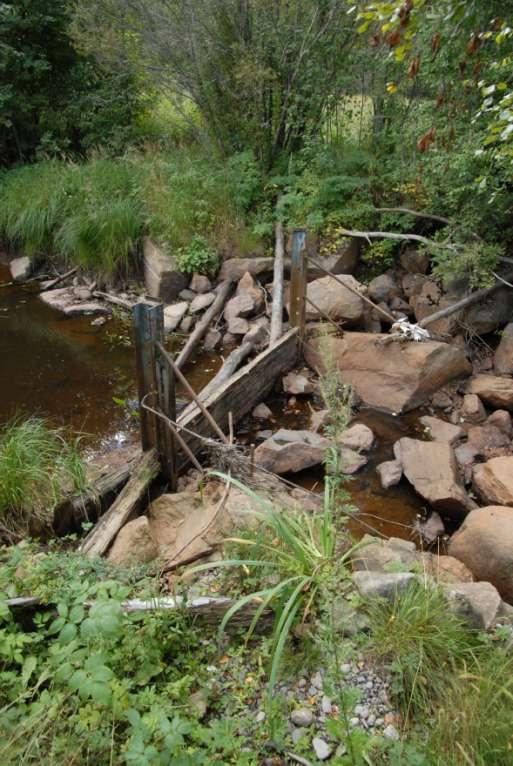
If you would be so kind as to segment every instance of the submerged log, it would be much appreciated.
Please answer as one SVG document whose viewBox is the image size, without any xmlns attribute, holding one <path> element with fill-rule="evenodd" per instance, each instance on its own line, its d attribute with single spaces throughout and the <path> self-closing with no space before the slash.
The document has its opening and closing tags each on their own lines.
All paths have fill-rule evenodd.
<svg viewBox="0 0 513 766">
<path fill-rule="evenodd" d="M 135 465 L 131 477 L 107 512 L 101 517 L 82 543 L 79 550 L 89 556 L 100 556 L 106 552 L 120 529 L 135 513 L 144 495 L 152 482 L 157 476 L 160 470 L 160 463 L 156 451 L 152 449 L 143 453 Z"/>
<path fill-rule="evenodd" d="M 176 366 L 182 368 L 193 352 L 196 346 L 206 333 L 210 327 L 213 321 L 222 311 L 231 291 L 233 283 L 231 280 L 226 280 L 219 285 L 216 298 L 204 315 L 202 319 L 197 323 L 195 328 L 181 351 L 175 361 Z"/>
</svg>

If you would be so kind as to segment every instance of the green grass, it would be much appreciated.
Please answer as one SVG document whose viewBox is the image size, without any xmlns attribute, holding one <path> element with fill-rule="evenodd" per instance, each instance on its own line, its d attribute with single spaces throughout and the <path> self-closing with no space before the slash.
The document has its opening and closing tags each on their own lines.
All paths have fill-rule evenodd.
<svg viewBox="0 0 513 766">
<path fill-rule="evenodd" d="M 391 605 L 380 600 L 370 605 L 371 636 L 370 645 L 372 653 L 378 661 L 388 666 L 395 680 L 395 696 L 406 721 L 419 716 L 423 717 L 433 714 L 443 699 L 453 674 L 461 667 L 476 643 L 476 636 L 455 616 L 449 611 L 442 591 L 435 587 L 425 587 L 420 584 L 413 584 L 405 594 L 398 596 Z"/>
<path fill-rule="evenodd" d="M 51 525 L 54 508 L 67 491 L 84 489 L 85 483 L 84 465 L 78 450 L 78 441 L 72 442 L 65 438 L 62 430 L 53 428 L 43 419 L 35 417 L 24 419 L 16 418 L 0 430 L 0 536 L 9 540 L 16 539 L 29 533 L 35 534 L 47 530 Z"/>
<path fill-rule="evenodd" d="M 148 233 L 175 255 L 186 254 L 192 243 L 200 239 L 216 254 L 245 254 L 259 249 L 260 243 L 246 223 L 245 214 L 260 178 L 250 156 L 243 155 L 224 161 L 190 150 L 166 153 L 138 154 L 115 159 L 96 157 L 82 163 L 48 160 L 4 172 L 0 178 L 0 238 L 24 254 L 42 260 L 53 259 L 59 265 L 77 265 L 105 279 L 138 272 L 142 237 Z"/>
</svg>

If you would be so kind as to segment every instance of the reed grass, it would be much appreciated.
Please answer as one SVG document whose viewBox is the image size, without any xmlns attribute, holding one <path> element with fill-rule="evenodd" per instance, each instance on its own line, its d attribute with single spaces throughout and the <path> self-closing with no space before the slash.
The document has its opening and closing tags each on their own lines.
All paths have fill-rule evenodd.
<svg viewBox="0 0 513 766">
<path fill-rule="evenodd" d="M 54 508 L 67 492 L 84 490 L 86 481 L 84 463 L 80 455 L 79 440 L 66 439 L 62 429 L 53 428 L 43 418 L 33 417 L 22 419 L 17 417 L 5 425 L 0 432 L 0 536 L 12 541 L 30 533 L 34 534 L 48 530 L 52 521 Z"/>
</svg>

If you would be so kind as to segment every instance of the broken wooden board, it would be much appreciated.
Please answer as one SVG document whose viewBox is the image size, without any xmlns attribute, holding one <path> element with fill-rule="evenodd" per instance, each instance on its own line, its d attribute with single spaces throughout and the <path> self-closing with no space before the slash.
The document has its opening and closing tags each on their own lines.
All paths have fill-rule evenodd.
<svg viewBox="0 0 513 766">
<path fill-rule="evenodd" d="M 292 328 L 271 348 L 267 348 L 232 376 L 225 384 L 209 395 L 203 403 L 223 431 L 227 431 L 229 413 L 232 412 L 233 422 L 237 423 L 240 419 L 266 398 L 277 381 L 294 367 L 299 357 L 299 347 L 298 328 Z M 177 420 L 179 427 L 210 438 L 215 438 L 211 427 L 197 407 L 190 404 Z M 195 454 L 199 453 L 205 445 L 186 430 L 180 430 L 181 436 Z M 178 451 L 177 466 L 180 471 L 187 464 L 188 458 L 182 451 Z"/>
</svg>

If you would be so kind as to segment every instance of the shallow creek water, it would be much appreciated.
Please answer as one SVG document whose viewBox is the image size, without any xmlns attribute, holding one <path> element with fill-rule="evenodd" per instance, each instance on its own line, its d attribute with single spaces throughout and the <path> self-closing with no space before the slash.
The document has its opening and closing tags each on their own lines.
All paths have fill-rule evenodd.
<svg viewBox="0 0 513 766">
<path fill-rule="evenodd" d="M 84 443 L 94 450 L 121 446 L 134 426 L 127 409 L 119 403 L 136 397 L 133 351 L 112 340 L 122 330 L 114 319 L 99 327 L 91 326 L 92 317 L 68 318 L 45 305 L 38 296 L 36 287 L 15 285 L 0 288 L 0 425 L 17 412 L 42 414 L 56 423 L 84 433 Z M 352 530 L 359 535 L 376 530 L 385 535 L 410 538 L 410 527 L 423 506 L 421 500 L 405 481 L 386 491 L 382 489 L 375 468 L 379 463 L 392 457 L 392 445 L 400 436 L 413 435 L 417 430 L 417 414 L 411 414 L 399 418 L 364 409 L 356 419 L 372 428 L 377 438 L 377 446 L 371 451 L 368 465 L 349 481 L 347 487 L 353 502 L 360 510 L 359 521 L 351 521 Z M 283 396 L 273 395 L 267 400 L 275 419 L 272 427 L 302 428 L 308 425 L 309 409 L 304 403 L 289 411 Z M 192 359 L 184 371 L 193 388 L 200 391 L 223 362 L 220 354 L 201 353 Z M 322 490 L 322 474 L 320 470 L 293 477 L 293 481 L 314 490 Z M 6 265 L 0 262 L 0 286 L 10 281 L 10 273 Z M 267 426 L 249 422 L 249 429 Z"/>
</svg>

